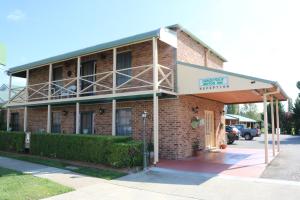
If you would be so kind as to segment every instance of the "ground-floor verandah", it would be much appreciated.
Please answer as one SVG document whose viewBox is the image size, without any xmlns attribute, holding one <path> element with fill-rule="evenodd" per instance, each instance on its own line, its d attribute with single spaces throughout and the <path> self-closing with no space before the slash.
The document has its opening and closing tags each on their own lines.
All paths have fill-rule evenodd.
<svg viewBox="0 0 300 200">
<path fill-rule="evenodd" d="M 229 148 L 214 152 L 209 151 L 200 153 L 196 156 L 185 159 L 179 160 L 160 160 L 160 162 L 156 165 L 161 168 L 171 169 L 183 171 L 197 172 L 213 174 L 246 177 L 260 177 L 267 165 L 265 162 L 265 154 L 264 149 L 233 148 Z M 270 148 L 268 152 L 270 162 L 274 159 L 277 154 L 274 157 Z"/>
</svg>

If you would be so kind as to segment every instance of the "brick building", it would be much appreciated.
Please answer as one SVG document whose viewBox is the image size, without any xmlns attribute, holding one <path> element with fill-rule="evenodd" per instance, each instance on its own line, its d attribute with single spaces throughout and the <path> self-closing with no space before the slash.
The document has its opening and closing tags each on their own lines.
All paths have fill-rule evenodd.
<svg viewBox="0 0 300 200">
<path fill-rule="evenodd" d="M 195 142 L 199 143 L 201 149 L 217 148 L 225 141 L 224 124 L 225 126 L 224 104 L 229 103 L 260 102 L 264 92 L 274 92 L 274 98 L 284 101 L 287 97 L 276 82 L 256 78 L 224 71 L 223 64 L 226 60 L 220 55 L 196 37 L 179 25 L 172 25 L 149 32 L 94 46 L 19 66 L 11 68 L 8 73 L 12 86 L 13 77 L 26 78 L 26 84 L 25 88 L 11 88 L 10 99 L 7 105 L 7 124 L 8 130 L 14 130 L 35 132 L 113 135 L 129 135 L 140 140 L 143 127 L 141 113 L 148 111 L 147 124 L 147 132 L 148 140 L 154 144 L 154 163 L 158 162 L 159 158 L 176 159 L 184 158 L 192 155 L 192 146 Z M 240 97 L 234 97 L 238 93 Z"/>
</svg>

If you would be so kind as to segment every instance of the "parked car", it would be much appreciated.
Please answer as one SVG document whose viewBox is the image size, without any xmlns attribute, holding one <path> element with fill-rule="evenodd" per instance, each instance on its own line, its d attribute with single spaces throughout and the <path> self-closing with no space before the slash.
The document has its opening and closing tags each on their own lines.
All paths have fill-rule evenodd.
<svg viewBox="0 0 300 200">
<path fill-rule="evenodd" d="M 261 133 L 260 130 L 261 129 L 255 128 L 245 128 L 247 127 L 243 124 L 236 124 L 235 126 L 240 132 L 240 136 L 244 138 L 246 139 L 244 140 L 252 140 L 254 136 L 255 137 L 259 137 Z"/>
<path fill-rule="evenodd" d="M 236 128 L 237 127 L 227 125 L 225 128 L 226 133 L 227 137 L 227 144 L 233 144 L 235 140 L 238 140 L 239 138 L 240 131 Z"/>
</svg>

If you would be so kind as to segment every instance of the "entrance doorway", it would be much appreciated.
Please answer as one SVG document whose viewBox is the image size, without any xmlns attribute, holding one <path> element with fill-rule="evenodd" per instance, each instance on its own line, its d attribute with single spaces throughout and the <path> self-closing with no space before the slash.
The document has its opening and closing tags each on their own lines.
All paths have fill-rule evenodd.
<svg viewBox="0 0 300 200">
<path fill-rule="evenodd" d="M 214 112 L 212 111 L 207 111 L 206 109 L 205 114 L 205 141 L 206 149 L 216 148 L 216 140 L 214 128 Z"/>
</svg>

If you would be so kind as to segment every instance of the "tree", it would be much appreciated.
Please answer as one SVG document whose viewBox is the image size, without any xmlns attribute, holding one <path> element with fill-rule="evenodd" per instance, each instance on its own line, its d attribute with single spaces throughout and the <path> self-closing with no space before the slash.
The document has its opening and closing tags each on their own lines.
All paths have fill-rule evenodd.
<svg viewBox="0 0 300 200">
<path fill-rule="evenodd" d="M 289 112 L 285 112 L 283 104 L 280 102 L 278 103 L 279 121 L 279 126 L 281 129 L 282 134 L 284 132 L 288 134 L 290 134 L 293 126 L 293 122 L 291 113 Z M 267 106 L 268 124 L 271 125 L 271 104 L 270 102 Z M 277 127 L 276 116 L 276 110 L 275 101 L 274 104 L 274 122 L 275 128 Z M 271 127 L 270 125 L 269 127 Z"/>
<path fill-rule="evenodd" d="M 232 105 L 227 105 L 227 114 L 234 114 L 238 115 L 239 113 L 239 105 L 237 104 L 230 104 Z"/>
<path fill-rule="evenodd" d="M 300 98 L 298 97 L 295 102 L 294 104 L 293 111 L 293 116 L 292 114 L 294 123 L 296 133 L 299 133 L 300 127 Z"/>
<path fill-rule="evenodd" d="M 255 120 L 258 121 L 260 120 L 260 114 L 258 113 L 258 109 L 256 104 L 252 103 L 253 104 L 249 103 L 251 104 L 243 104 L 242 108 L 241 106 L 240 115 L 241 115 L 245 117 L 247 117 Z"/>
</svg>

